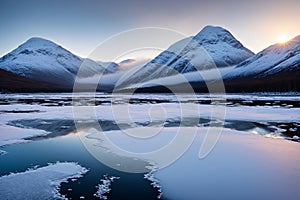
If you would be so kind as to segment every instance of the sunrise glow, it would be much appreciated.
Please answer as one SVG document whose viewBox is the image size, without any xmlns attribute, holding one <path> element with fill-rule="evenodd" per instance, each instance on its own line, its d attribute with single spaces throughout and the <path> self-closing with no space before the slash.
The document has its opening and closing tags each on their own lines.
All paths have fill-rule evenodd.
<svg viewBox="0 0 300 200">
<path fill-rule="evenodd" d="M 280 43 L 286 43 L 288 40 L 288 38 L 286 34 L 283 34 L 279 36 L 278 41 Z"/>
</svg>

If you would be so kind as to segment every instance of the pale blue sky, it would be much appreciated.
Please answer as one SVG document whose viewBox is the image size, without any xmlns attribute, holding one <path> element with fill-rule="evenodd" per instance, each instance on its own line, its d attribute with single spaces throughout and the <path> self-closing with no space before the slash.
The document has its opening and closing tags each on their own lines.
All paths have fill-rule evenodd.
<svg viewBox="0 0 300 200">
<path fill-rule="evenodd" d="M 0 56 L 2 56 L 10 51 L 29 38 L 35 36 L 43 37 L 49 39 L 58 43 L 80 56 L 85 57 L 100 43 L 109 37 L 122 31 L 134 28 L 149 27 L 159 27 L 173 29 L 188 35 L 195 35 L 206 25 L 218 25 L 228 29 L 247 47 L 255 52 L 259 51 L 273 43 L 277 42 L 281 36 L 285 34 L 289 38 L 300 35 L 300 25 L 299 21 L 300 17 L 300 0 L 288 0 L 282 1 L 272 0 L 259 0 L 245 1 L 237 0 L 233 1 L 213 0 L 208 1 L 190 0 L 162 0 L 158 1 L 128 0 L 121 1 L 109 0 L 79 0 L 75 1 L 71 0 L 18 0 L 0 0 Z"/>
</svg>

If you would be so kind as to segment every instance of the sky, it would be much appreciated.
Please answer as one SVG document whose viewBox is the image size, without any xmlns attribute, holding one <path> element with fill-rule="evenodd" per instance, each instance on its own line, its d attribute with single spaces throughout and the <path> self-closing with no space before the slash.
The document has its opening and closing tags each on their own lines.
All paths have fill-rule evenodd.
<svg viewBox="0 0 300 200">
<path fill-rule="evenodd" d="M 158 27 L 175 30 L 189 36 L 197 34 L 204 26 L 209 25 L 221 26 L 227 29 L 245 46 L 256 53 L 269 46 L 280 41 L 285 38 L 290 39 L 300 34 L 300 25 L 299 21 L 300 17 L 300 0 L 235 0 L 231 1 L 217 0 L 204 1 L 198 0 L 162 0 L 158 1 L 154 0 L 123 0 L 118 1 L 114 0 L 28 0 L 24 1 L 20 0 L 0 0 L 0 57 L 9 52 L 28 39 L 36 36 L 49 39 L 61 45 L 77 55 L 83 57 L 87 57 L 100 43 L 121 32 L 136 28 L 151 27 Z"/>
</svg>

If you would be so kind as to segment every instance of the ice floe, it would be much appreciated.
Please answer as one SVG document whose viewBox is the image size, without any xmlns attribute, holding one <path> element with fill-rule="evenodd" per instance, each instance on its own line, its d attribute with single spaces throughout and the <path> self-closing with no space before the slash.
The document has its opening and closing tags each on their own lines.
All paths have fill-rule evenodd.
<svg viewBox="0 0 300 200">
<path fill-rule="evenodd" d="M 163 189 L 162 199 L 202 199 L 258 199 L 262 198 L 269 199 L 298 199 L 300 195 L 298 188 L 300 181 L 300 160 L 299 156 L 300 148 L 299 144 L 288 140 L 271 140 L 267 138 L 232 130 L 223 129 L 223 133 L 214 149 L 208 156 L 203 159 L 198 159 L 199 146 L 203 140 L 204 134 L 198 134 L 192 146 L 175 162 L 165 168 L 157 170 L 154 174 Z"/>
<path fill-rule="evenodd" d="M 30 169 L 24 172 L 18 173 L 13 173 L 0 177 L 0 197 L 9 200 L 37 199 L 67 199 L 59 193 L 59 188 L 61 183 L 67 181 L 72 178 L 78 179 L 89 170 L 75 163 L 69 162 L 59 162 L 54 164 L 50 164 L 44 167 L 34 169 Z"/>
<path fill-rule="evenodd" d="M 7 125 L 0 125 L 0 147 L 3 146 L 19 143 L 29 142 L 25 139 L 27 139 L 38 136 L 43 136 L 49 134 L 48 132 L 42 130 L 21 128 Z"/>
<path fill-rule="evenodd" d="M 94 195 L 94 196 L 104 200 L 107 200 L 107 195 L 111 190 L 111 185 L 113 181 L 120 178 L 121 177 L 119 177 L 104 175 L 104 178 L 100 180 L 102 182 L 96 186 L 97 190 L 97 191 Z"/>
</svg>

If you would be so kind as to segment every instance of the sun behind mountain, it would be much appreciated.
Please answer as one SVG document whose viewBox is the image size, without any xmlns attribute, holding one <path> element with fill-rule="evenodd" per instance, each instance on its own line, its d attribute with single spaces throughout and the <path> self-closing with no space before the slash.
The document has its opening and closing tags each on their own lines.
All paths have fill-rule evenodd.
<svg viewBox="0 0 300 200">
<path fill-rule="evenodd" d="M 279 36 L 278 41 L 279 43 L 283 44 L 287 42 L 289 40 L 286 34 L 283 34 Z"/>
</svg>

